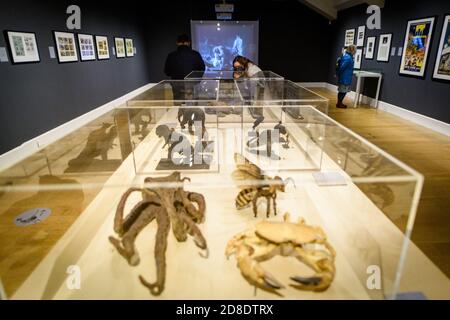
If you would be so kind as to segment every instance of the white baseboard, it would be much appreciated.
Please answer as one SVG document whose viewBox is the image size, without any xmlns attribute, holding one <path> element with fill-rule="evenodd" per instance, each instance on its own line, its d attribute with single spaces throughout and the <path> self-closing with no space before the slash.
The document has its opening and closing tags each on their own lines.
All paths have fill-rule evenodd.
<svg viewBox="0 0 450 320">
<path fill-rule="evenodd" d="M 378 109 L 395 115 L 409 121 L 450 137 L 450 124 L 429 117 L 406 109 L 380 100 L 378 105 Z M 362 95 L 362 103 L 375 107 L 375 99 Z M 325 83 L 324 87 L 332 91 L 337 91 L 337 86 L 329 83 Z M 356 98 L 356 93 L 353 91 L 348 93 L 347 97 L 353 100 Z"/>
<path fill-rule="evenodd" d="M 24 143 L 18 147 L 4 154 L 0 155 L 0 171 L 8 168 L 37 152 L 43 148 L 71 133 L 108 112 L 121 105 L 124 105 L 128 100 L 150 88 L 155 84 L 147 84 L 125 95 L 107 103 L 85 114 L 78 117 L 55 128 Z"/>
</svg>

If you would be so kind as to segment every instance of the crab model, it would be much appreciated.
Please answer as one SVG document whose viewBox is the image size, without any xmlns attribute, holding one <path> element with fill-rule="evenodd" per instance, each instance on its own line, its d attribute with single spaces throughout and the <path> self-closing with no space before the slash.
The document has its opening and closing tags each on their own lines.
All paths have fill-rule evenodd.
<svg viewBox="0 0 450 320">
<path fill-rule="evenodd" d="M 196 245 L 207 252 L 200 255 L 206 258 L 208 254 L 206 241 L 196 223 L 200 223 L 204 220 L 205 206 L 205 200 L 201 194 L 184 191 L 183 182 L 189 178 L 181 179 L 180 172 L 174 172 L 171 176 L 159 178 L 146 178 L 145 183 L 157 186 L 148 188 L 131 188 L 122 196 L 116 212 L 114 223 L 114 230 L 120 238 L 109 237 L 110 241 L 131 266 L 139 265 L 140 259 L 135 246 L 136 236 L 155 219 L 158 226 L 154 251 L 156 263 L 157 278 L 155 283 L 149 283 L 141 276 L 139 277 L 142 284 L 148 288 L 153 295 L 159 295 L 163 292 L 165 283 L 166 265 L 165 253 L 167 246 L 167 239 L 171 226 L 176 239 L 180 242 L 186 241 L 188 235 L 193 237 Z M 127 200 L 132 192 L 141 192 L 143 200 L 136 204 L 125 218 L 123 212 Z"/>
<path fill-rule="evenodd" d="M 304 263 L 316 273 L 310 277 L 294 276 L 290 279 L 296 282 L 290 286 L 300 290 L 319 291 L 325 291 L 333 281 L 335 273 L 335 251 L 327 241 L 324 231 L 320 228 L 306 225 L 304 220 L 300 219 L 297 224 L 289 222 L 289 214 L 285 214 L 283 222 L 261 221 L 255 227 L 237 235 L 227 243 L 226 256 L 229 257 L 234 254 L 237 260 L 237 264 L 246 280 L 251 284 L 266 291 L 280 295 L 278 290 L 285 287 L 261 267 L 260 262 L 266 261 L 277 255 L 286 257 L 291 255 Z"/>
</svg>

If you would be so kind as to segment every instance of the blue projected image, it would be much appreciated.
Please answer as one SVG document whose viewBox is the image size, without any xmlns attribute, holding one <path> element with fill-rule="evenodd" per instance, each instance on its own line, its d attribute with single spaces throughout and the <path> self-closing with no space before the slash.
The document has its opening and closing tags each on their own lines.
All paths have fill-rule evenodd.
<svg viewBox="0 0 450 320">
<path fill-rule="evenodd" d="M 238 55 L 246 56 L 257 63 L 258 57 L 257 51 L 258 43 L 258 22 L 228 22 L 206 21 L 192 21 L 191 26 L 192 32 L 193 48 L 200 53 L 205 63 L 207 71 L 228 70 L 233 70 L 232 61 Z"/>
</svg>

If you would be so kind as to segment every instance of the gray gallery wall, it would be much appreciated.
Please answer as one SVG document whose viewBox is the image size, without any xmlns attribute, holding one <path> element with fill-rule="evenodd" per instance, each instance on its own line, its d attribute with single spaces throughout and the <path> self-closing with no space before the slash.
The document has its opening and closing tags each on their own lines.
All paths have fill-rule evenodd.
<svg viewBox="0 0 450 320">
<path fill-rule="evenodd" d="M 293 81 L 321 82 L 327 80 L 329 67 L 328 62 L 331 38 L 331 27 L 327 19 L 304 5 L 297 0 L 263 0 L 257 1 L 227 0 L 227 3 L 235 3 L 235 11 L 232 20 L 259 20 L 259 64 L 262 69 L 274 71 Z M 149 53 L 149 59 L 152 82 L 167 78 L 163 72 L 164 63 L 168 53 L 176 49 L 175 42 L 177 35 L 184 33 L 190 34 L 190 20 L 216 20 L 214 4 L 221 1 L 201 0 L 173 0 L 158 3 L 149 13 L 149 19 L 147 19 L 147 29 Z"/>
<path fill-rule="evenodd" d="M 82 7 L 82 29 L 79 33 L 109 36 L 109 46 L 113 46 L 113 36 L 131 37 L 137 49 L 137 56 L 129 59 L 117 59 L 111 55 L 111 60 L 101 61 L 58 64 L 57 59 L 50 59 L 48 46 L 54 46 L 52 30 L 66 31 L 66 9 L 73 1 L 34 1 L 14 0 L 3 6 L 0 11 L 0 30 L 32 31 L 36 33 L 42 62 L 36 64 L 14 65 L 10 63 L 0 63 L 0 154 L 17 147 L 24 142 L 92 110 L 149 82 L 149 73 L 147 67 L 147 55 L 144 28 L 139 25 L 143 22 L 140 10 L 133 6 L 117 5 L 109 1 L 76 1 Z M 4 35 L 0 34 L 0 47 L 6 47 Z"/>
<path fill-rule="evenodd" d="M 382 71 L 384 76 L 381 95 L 381 100 L 395 105 L 445 122 L 450 124 L 450 83 L 435 82 L 432 77 L 444 19 L 444 15 L 450 13 L 450 0 L 405 1 L 387 0 L 385 7 L 382 11 L 382 30 L 366 30 L 366 37 L 377 36 L 377 41 L 374 60 L 362 59 L 362 70 L 372 69 Z M 403 46 L 405 33 L 408 20 L 438 15 L 434 31 L 432 46 L 429 57 L 425 80 L 399 75 L 401 56 L 391 57 L 389 63 L 376 62 L 376 55 L 378 48 L 379 35 L 385 33 L 393 33 L 392 47 L 398 48 Z M 328 82 L 336 84 L 336 79 L 334 75 L 334 68 L 335 62 L 341 51 L 344 44 L 345 31 L 365 24 L 367 18 L 366 11 L 367 6 L 362 5 L 340 12 L 337 22 L 333 25 L 333 38 L 331 56 L 329 60 L 330 66 Z M 374 83 L 369 83 L 367 94 L 373 94 Z"/>
</svg>

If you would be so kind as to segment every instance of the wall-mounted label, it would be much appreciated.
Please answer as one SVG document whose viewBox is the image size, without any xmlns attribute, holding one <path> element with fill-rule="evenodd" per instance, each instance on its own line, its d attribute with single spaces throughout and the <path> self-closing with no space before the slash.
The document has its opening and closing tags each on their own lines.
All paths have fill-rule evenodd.
<svg viewBox="0 0 450 320">
<path fill-rule="evenodd" d="M 51 46 L 49 48 L 49 54 L 51 59 L 56 59 L 56 57 L 55 48 Z"/>
<path fill-rule="evenodd" d="M 112 52 L 115 57 L 116 53 L 115 47 L 112 47 Z"/>
<path fill-rule="evenodd" d="M 233 13 L 234 11 L 234 5 L 232 4 L 216 4 L 215 6 L 215 10 L 216 12 L 220 12 Z"/>
<path fill-rule="evenodd" d="M 399 47 L 398 50 L 398 56 L 401 57 L 403 53 L 403 47 Z"/>
<path fill-rule="evenodd" d="M 232 20 L 232 14 L 230 13 L 217 13 L 217 20 Z"/>
<path fill-rule="evenodd" d="M 0 47 L 0 62 L 7 62 L 9 61 L 6 48 L 4 47 Z"/>
<path fill-rule="evenodd" d="M 18 226 L 27 226 L 36 224 L 41 222 L 47 219 L 51 213 L 51 209 L 45 208 L 37 208 L 25 212 L 15 218 L 14 223 Z"/>
<path fill-rule="evenodd" d="M 134 55 L 138 54 L 137 53 L 137 50 L 135 46 L 134 48 Z"/>
<path fill-rule="evenodd" d="M 397 49 L 398 48 L 394 47 L 391 49 L 391 56 L 395 56 L 396 55 Z"/>
</svg>

